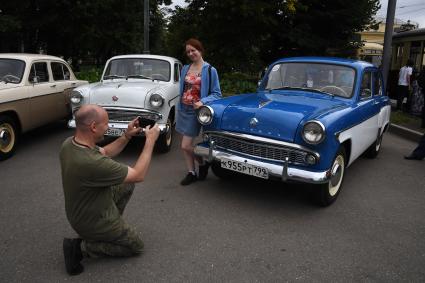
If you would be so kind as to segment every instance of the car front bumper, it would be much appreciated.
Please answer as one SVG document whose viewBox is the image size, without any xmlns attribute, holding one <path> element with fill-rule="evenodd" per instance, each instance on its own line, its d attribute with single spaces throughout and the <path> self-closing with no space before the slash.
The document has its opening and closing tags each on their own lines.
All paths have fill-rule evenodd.
<svg viewBox="0 0 425 283">
<path fill-rule="evenodd" d="M 108 123 L 108 128 L 111 129 L 118 129 L 124 131 L 128 128 L 128 123 L 113 122 L 109 122 L 111 123 Z M 163 133 L 167 131 L 167 124 L 165 123 L 157 123 L 161 133 Z M 76 126 L 75 119 L 70 119 L 67 124 L 69 128 L 75 128 Z M 144 136 L 144 132 L 143 131 L 139 133 L 140 136 Z M 109 135 L 112 136 L 117 136 L 115 135 Z"/>
<path fill-rule="evenodd" d="M 329 182 L 331 177 L 331 171 L 329 170 L 317 172 L 291 167 L 288 161 L 283 161 L 280 165 L 272 163 L 266 161 L 262 161 L 237 155 L 203 144 L 199 144 L 194 148 L 195 155 L 204 158 L 210 162 L 219 161 L 224 158 L 243 163 L 247 163 L 259 167 L 266 168 L 271 176 L 276 177 L 284 181 L 293 181 L 305 183 L 320 184 Z"/>
</svg>

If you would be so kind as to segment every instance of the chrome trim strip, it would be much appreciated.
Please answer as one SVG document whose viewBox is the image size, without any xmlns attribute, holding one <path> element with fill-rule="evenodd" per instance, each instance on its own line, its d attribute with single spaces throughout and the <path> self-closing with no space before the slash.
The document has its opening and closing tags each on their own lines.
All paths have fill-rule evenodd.
<svg viewBox="0 0 425 283">
<path fill-rule="evenodd" d="M 327 171 L 316 172 L 290 167 L 289 164 L 285 165 L 285 162 L 281 165 L 274 164 L 255 160 L 233 155 L 213 148 L 212 152 L 213 160 L 219 161 L 223 158 L 226 158 L 235 161 L 244 163 L 247 162 L 250 164 L 260 167 L 266 168 L 270 175 L 277 177 L 284 181 L 292 180 L 293 181 L 316 184 L 320 184 L 329 182 L 331 174 L 330 173 L 330 169 L 326 170 Z M 197 145 L 194 150 L 195 155 L 205 158 L 208 158 L 210 149 L 201 145 Z"/>
<path fill-rule="evenodd" d="M 181 95 L 178 95 L 172 98 L 168 101 L 168 105 L 171 107 L 171 101 L 175 99 Z"/>
<path fill-rule="evenodd" d="M 109 122 L 108 125 L 109 128 L 128 129 L 128 122 L 123 123 L 115 122 Z M 70 119 L 67 124 L 69 128 L 76 128 L 76 126 L 75 119 Z M 167 124 L 158 123 L 158 126 L 161 132 L 161 133 L 166 131 L 167 127 Z"/>
<path fill-rule="evenodd" d="M 151 114 L 160 115 L 162 116 L 162 114 L 156 111 L 148 109 L 142 108 L 136 108 L 120 107 L 108 106 L 98 105 L 100 106 L 106 110 L 116 110 L 131 111 L 142 112 L 146 112 Z"/>
<path fill-rule="evenodd" d="M 320 157 L 320 154 L 306 147 L 301 146 L 297 144 L 280 141 L 275 140 L 273 139 L 256 136 L 247 134 L 236 133 L 224 131 L 206 131 L 203 133 L 208 134 L 226 136 L 228 136 L 239 139 L 243 139 L 255 142 L 260 142 L 277 145 L 277 146 L 281 146 L 293 148 L 299 150 L 305 151 L 316 156 L 319 161 Z"/>
</svg>

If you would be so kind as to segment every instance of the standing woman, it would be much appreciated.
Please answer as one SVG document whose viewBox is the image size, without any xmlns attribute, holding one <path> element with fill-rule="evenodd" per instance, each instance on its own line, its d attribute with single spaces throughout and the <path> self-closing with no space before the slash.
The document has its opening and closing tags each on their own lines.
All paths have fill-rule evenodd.
<svg viewBox="0 0 425 283">
<path fill-rule="evenodd" d="M 198 180 L 204 180 L 207 176 L 209 164 L 206 163 L 200 158 L 195 157 L 193 144 L 194 138 L 198 136 L 200 132 L 201 126 L 197 119 L 196 110 L 203 105 L 215 100 L 221 98 L 221 93 L 218 76 L 216 69 L 203 60 L 204 48 L 199 40 L 192 38 L 186 41 L 185 46 L 186 54 L 192 63 L 184 66 L 181 72 L 180 89 L 180 102 L 178 106 L 176 125 L 176 131 L 183 135 L 181 144 L 181 148 L 185 159 L 188 172 L 184 179 L 181 181 L 181 185 L 188 185 Z M 198 175 L 195 170 L 195 158 L 199 166 Z"/>
</svg>

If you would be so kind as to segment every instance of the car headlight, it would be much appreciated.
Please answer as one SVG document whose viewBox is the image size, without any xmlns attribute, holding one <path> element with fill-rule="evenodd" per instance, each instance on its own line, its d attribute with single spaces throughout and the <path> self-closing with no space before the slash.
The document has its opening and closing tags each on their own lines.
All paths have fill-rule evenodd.
<svg viewBox="0 0 425 283">
<path fill-rule="evenodd" d="M 213 109 L 209 106 L 202 106 L 199 110 L 197 116 L 197 118 L 200 124 L 204 125 L 208 125 L 212 122 L 214 114 L 214 113 Z"/>
<path fill-rule="evenodd" d="M 149 101 L 151 105 L 151 106 L 156 107 L 161 107 L 164 103 L 164 99 L 161 95 L 157 94 L 152 94 L 149 99 Z"/>
<path fill-rule="evenodd" d="M 304 125 L 302 133 L 302 138 L 303 136 L 304 141 L 310 144 L 318 144 L 322 142 L 324 140 L 325 136 L 325 128 L 323 124 L 317 121 L 309 121 Z"/>
<path fill-rule="evenodd" d="M 83 99 L 83 97 L 80 92 L 76 91 L 72 91 L 70 96 L 70 100 L 72 104 L 79 104 Z"/>
</svg>

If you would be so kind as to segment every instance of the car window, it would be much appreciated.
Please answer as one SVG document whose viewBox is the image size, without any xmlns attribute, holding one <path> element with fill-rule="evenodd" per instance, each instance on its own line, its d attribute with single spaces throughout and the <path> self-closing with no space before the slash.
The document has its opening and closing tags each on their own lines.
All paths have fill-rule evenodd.
<svg viewBox="0 0 425 283">
<path fill-rule="evenodd" d="M 115 79 L 122 78 L 129 79 L 127 78 L 138 79 L 150 79 L 162 81 L 170 81 L 171 77 L 171 66 L 169 62 L 164 60 L 158 59 L 136 58 L 122 58 L 120 59 L 115 59 L 110 61 L 106 69 L 103 79 Z"/>
<path fill-rule="evenodd" d="M 282 63 L 274 65 L 268 73 L 265 83 L 265 89 L 270 90 L 282 89 L 295 90 L 300 89 L 305 90 L 318 91 L 326 94 L 344 97 L 351 97 L 353 92 L 355 74 L 355 70 L 346 66 L 323 63 L 304 63 L 298 62 L 294 63 Z"/>
<path fill-rule="evenodd" d="M 51 65 L 53 78 L 55 81 L 66 80 L 70 80 L 70 71 L 67 66 L 62 63 L 56 62 L 52 62 Z"/>
<path fill-rule="evenodd" d="M 366 71 L 363 75 L 361 84 L 360 95 L 362 99 L 370 97 L 372 94 L 372 74 L 370 71 Z"/>
<path fill-rule="evenodd" d="M 29 78 L 29 81 L 32 82 L 37 83 L 48 82 L 49 80 L 49 75 L 46 62 L 35 62 L 31 67 Z"/>
<path fill-rule="evenodd" d="M 374 72 L 373 74 L 374 80 L 374 90 L 373 95 L 382 95 L 382 78 L 378 72 Z"/>
<path fill-rule="evenodd" d="M 25 62 L 20 60 L 14 59 L 10 59 L 0 58 L 0 82 L 11 83 L 20 83 L 25 69 Z"/>
<path fill-rule="evenodd" d="M 174 81 L 177 82 L 179 81 L 180 72 L 179 68 L 179 64 L 177 63 L 175 63 L 174 66 Z"/>
</svg>

